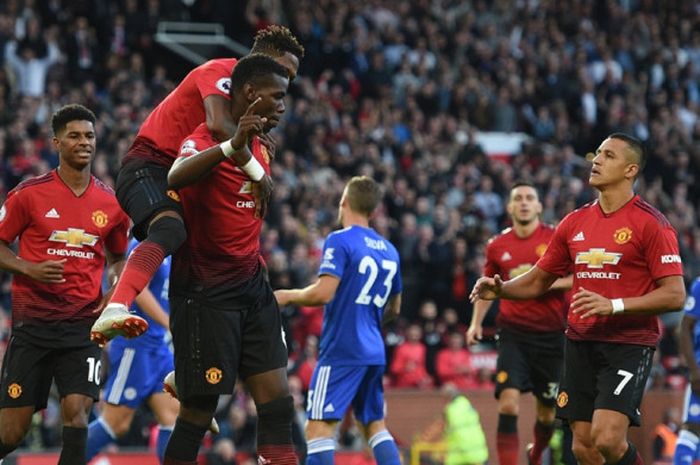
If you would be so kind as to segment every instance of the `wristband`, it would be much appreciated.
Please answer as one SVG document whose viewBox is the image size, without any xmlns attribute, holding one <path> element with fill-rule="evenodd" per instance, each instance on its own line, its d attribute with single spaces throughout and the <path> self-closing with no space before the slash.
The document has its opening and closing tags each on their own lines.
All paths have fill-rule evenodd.
<svg viewBox="0 0 700 465">
<path fill-rule="evenodd" d="M 254 182 L 258 182 L 265 176 L 265 172 L 263 167 L 254 156 L 251 156 L 250 160 L 244 165 L 240 167 Z"/>
<path fill-rule="evenodd" d="M 612 315 L 624 312 L 625 308 L 624 307 L 624 302 L 622 298 L 611 299 L 612 309 Z"/>
<path fill-rule="evenodd" d="M 236 151 L 240 150 L 233 147 L 233 146 L 230 139 L 219 144 L 219 146 L 223 153 L 225 157 L 230 158 Z"/>
</svg>

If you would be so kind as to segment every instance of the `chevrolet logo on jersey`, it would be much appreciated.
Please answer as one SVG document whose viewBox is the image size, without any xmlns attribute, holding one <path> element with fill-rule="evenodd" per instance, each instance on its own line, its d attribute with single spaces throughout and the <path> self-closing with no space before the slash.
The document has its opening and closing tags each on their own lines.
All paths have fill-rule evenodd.
<svg viewBox="0 0 700 465">
<path fill-rule="evenodd" d="M 604 248 L 592 248 L 585 252 L 581 252 L 577 253 L 575 261 L 576 264 L 586 264 L 588 268 L 599 269 L 608 264 L 614 265 L 618 264 L 623 254 L 622 253 L 606 252 Z"/>
<path fill-rule="evenodd" d="M 67 247 L 81 248 L 84 246 L 94 246 L 98 240 L 98 236 L 87 233 L 82 229 L 72 228 L 68 228 L 67 231 L 53 231 L 49 239 L 51 241 L 60 242 L 65 243 Z"/>
</svg>

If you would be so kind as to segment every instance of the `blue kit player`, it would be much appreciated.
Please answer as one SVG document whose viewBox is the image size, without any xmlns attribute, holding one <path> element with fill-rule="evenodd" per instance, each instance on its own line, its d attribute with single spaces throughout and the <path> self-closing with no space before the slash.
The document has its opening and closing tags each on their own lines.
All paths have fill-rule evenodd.
<svg viewBox="0 0 700 465">
<path fill-rule="evenodd" d="M 130 339 L 117 337 L 110 342 L 108 353 L 110 370 L 103 394 L 105 404 L 99 417 L 88 425 L 87 460 L 89 461 L 107 445 L 128 432 L 136 411 L 142 404 L 147 403 L 157 419 L 159 426 L 157 442 L 157 454 L 162 464 L 165 449 L 179 411 L 179 402 L 163 390 L 163 379 L 174 368 L 173 355 L 166 340 L 169 316 L 168 288 L 170 269 L 170 257 L 166 257 L 147 287 L 137 298 L 132 307 L 133 312 L 146 320 L 149 324 L 149 328 L 141 337 Z M 129 253 L 140 243 L 133 238 L 129 245 Z"/>
<path fill-rule="evenodd" d="M 700 318 L 700 276 L 694 280 L 691 290 L 686 302 L 684 315 L 681 323 L 679 335 L 679 349 L 685 359 L 688 368 L 689 382 L 687 388 L 684 407 L 683 424 L 678 439 L 674 456 L 673 465 L 690 465 L 696 460 L 700 438 L 700 328 L 697 322 Z"/>
<path fill-rule="evenodd" d="M 343 228 L 329 235 L 325 242 L 318 280 L 304 289 L 282 290 L 274 291 L 280 306 L 289 304 L 311 306 L 325 305 L 319 357 L 311 382 L 307 407 L 308 422 L 306 428 L 308 452 L 307 465 L 330 465 L 334 464 L 335 428 L 351 404 L 357 421 L 363 425 L 363 432 L 379 465 L 400 465 L 400 460 L 395 441 L 385 427 L 382 377 L 385 370 L 385 350 L 381 330 L 382 324 L 395 318 L 400 312 L 402 286 L 399 257 L 393 245 L 369 227 L 369 217 L 382 200 L 379 186 L 370 177 L 353 177 L 345 187 L 339 206 L 339 221 Z"/>
</svg>

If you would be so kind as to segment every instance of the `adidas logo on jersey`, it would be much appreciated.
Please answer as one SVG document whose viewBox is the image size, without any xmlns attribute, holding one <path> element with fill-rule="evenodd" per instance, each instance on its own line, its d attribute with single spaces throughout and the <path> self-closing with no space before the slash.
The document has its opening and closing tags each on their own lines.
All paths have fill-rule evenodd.
<svg viewBox="0 0 700 465">
<path fill-rule="evenodd" d="M 584 241 L 585 239 L 584 235 L 582 231 L 580 231 L 573 237 L 572 241 Z"/>
<path fill-rule="evenodd" d="M 511 256 L 508 251 L 504 252 L 501 258 L 502 261 L 507 261 L 512 259 L 512 256 Z"/>
<path fill-rule="evenodd" d="M 324 413 L 332 413 L 335 411 L 332 403 L 329 403 L 324 409 Z"/>
<path fill-rule="evenodd" d="M 60 218 L 60 216 L 56 209 L 54 208 L 53 208 L 49 210 L 45 215 L 46 218 Z"/>
</svg>

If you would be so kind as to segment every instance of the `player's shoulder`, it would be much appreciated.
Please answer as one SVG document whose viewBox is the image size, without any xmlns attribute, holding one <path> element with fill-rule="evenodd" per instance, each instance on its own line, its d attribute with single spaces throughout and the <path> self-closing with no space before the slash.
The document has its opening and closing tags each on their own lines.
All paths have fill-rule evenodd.
<svg viewBox="0 0 700 465">
<path fill-rule="evenodd" d="M 182 142 L 179 151 L 180 155 L 190 154 L 191 155 L 217 144 L 216 141 L 205 123 L 202 123 L 196 127 L 193 132 L 186 137 Z"/>
<path fill-rule="evenodd" d="M 671 226 L 670 223 L 664 214 L 640 197 L 636 197 L 632 202 L 635 213 L 639 215 L 639 218 L 658 224 L 658 226 L 665 228 Z"/>
<path fill-rule="evenodd" d="M 110 186 L 98 178 L 96 176 L 92 175 L 92 179 L 94 183 L 95 188 L 100 192 L 105 194 L 109 196 L 114 196 L 116 195 L 114 189 Z"/>
<path fill-rule="evenodd" d="M 37 189 L 41 189 L 42 187 L 46 187 L 46 185 L 55 181 L 53 171 L 52 171 L 45 174 L 28 179 L 21 182 L 11 190 L 8 192 L 8 197 L 18 194 L 20 192 L 33 192 Z"/>
<path fill-rule="evenodd" d="M 197 70 L 207 70 L 219 68 L 222 69 L 227 70 L 230 75 L 233 68 L 238 61 L 236 58 L 215 58 L 207 61 L 201 65 L 194 69 Z"/>
<path fill-rule="evenodd" d="M 487 242 L 487 246 L 495 246 L 507 239 L 513 234 L 513 227 L 506 227 L 496 234 L 490 238 Z"/>
</svg>

